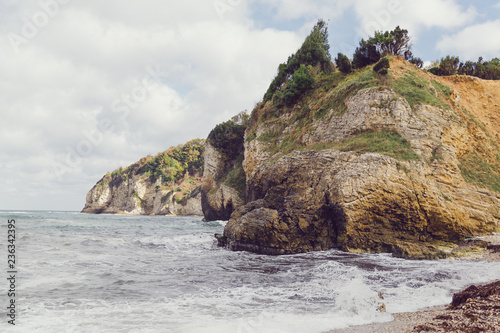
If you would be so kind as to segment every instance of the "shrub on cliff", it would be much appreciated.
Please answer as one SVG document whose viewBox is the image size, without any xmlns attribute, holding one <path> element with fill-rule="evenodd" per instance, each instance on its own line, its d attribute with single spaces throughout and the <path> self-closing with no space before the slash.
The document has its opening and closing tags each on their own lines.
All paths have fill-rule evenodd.
<svg viewBox="0 0 500 333">
<path fill-rule="evenodd" d="M 308 72 L 308 70 L 305 65 L 302 64 L 299 69 L 296 70 L 292 76 L 291 80 L 287 84 L 285 91 L 284 90 L 283 100 L 286 105 L 291 105 L 297 101 L 301 94 L 310 88 L 314 82 L 314 80 Z"/>
<path fill-rule="evenodd" d="M 383 74 L 383 75 L 387 74 L 387 70 L 390 68 L 390 64 L 389 59 L 385 57 L 386 58 L 382 58 L 373 68 L 373 71 L 377 72 L 375 73 Z"/>
<path fill-rule="evenodd" d="M 460 62 L 459 57 L 448 55 L 435 63 L 436 65 L 429 70 L 432 74 L 442 76 L 459 74 L 460 75 L 468 75 L 490 80 L 500 80 L 500 58 L 495 58 L 490 61 L 484 61 L 482 57 L 479 57 L 477 62 L 470 61 Z"/>
<path fill-rule="evenodd" d="M 347 74 L 351 73 L 352 69 L 351 63 L 348 57 L 341 53 L 338 53 L 337 57 L 335 60 L 336 65 L 339 70 L 344 73 Z"/>
<path fill-rule="evenodd" d="M 460 63 L 459 57 L 449 56 L 449 55 L 440 59 L 439 67 L 435 67 L 430 70 L 430 72 L 436 75 L 446 76 L 450 75 L 454 75 L 457 74 L 457 73 Z"/>
<path fill-rule="evenodd" d="M 406 29 L 402 29 L 398 26 L 392 31 L 388 31 L 384 32 L 376 31 L 374 36 L 365 41 L 364 39 L 361 40 L 359 46 L 355 51 L 352 64 L 354 68 L 362 68 L 368 65 L 373 64 L 379 61 L 381 57 L 388 55 L 395 55 L 400 56 L 419 67 L 421 67 L 423 63 L 421 59 L 414 57 L 411 51 L 411 40 Z"/>
<path fill-rule="evenodd" d="M 375 63 L 379 60 L 381 56 L 379 51 L 378 51 L 374 41 L 370 40 L 366 41 L 363 38 L 360 42 L 358 49 L 357 47 L 353 56 L 353 62 L 352 64 L 354 68 L 362 68 L 368 65 Z"/>
<path fill-rule="evenodd" d="M 231 121 L 227 121 L 217 125 L 210 133 L 207 139 L 209 143 L 217 149 L 221 151 L 230 159 L 232 159 L 242 152 L 244 139 L 244 134 L 246 127 L 245 125 L 236 124 L 235 122 Z"/>
</svg>

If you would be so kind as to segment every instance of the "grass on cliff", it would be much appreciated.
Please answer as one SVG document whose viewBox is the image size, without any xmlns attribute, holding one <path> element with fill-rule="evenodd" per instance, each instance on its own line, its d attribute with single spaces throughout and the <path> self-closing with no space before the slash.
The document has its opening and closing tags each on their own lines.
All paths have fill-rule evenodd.
<svg viewBox="0 0 500 333">
<path fill-rule="evenodd" d="M 408 71 L 401 77 L 393 81 L 391 85 L 394 91 L 406 99 L 412 108 L 416 105 L 421 104 L 432 105 L 444 109 L 449 109 L 450 107 L 445 101 L 449 96 L 451 89 L 441 84 L 434 80 L 430 82 L 423 77 L 418 75 L 418 71 Z"/>
<path fill-rule="evenodd" d="M 345 103 L 349 98 L 357 94 L 360 90 L 381 85 L 380 84 L 379 79 L 372 69 L 373 66 L 367 66 L 367 67 L 348 75 L 338 72 L 330 75 L 318 83 L 320 83 L 319 88 L 327 89 L 330 88 L 324 99 L 319 100 L 321 106 L 319 108 L 315 113 L 315 118 L 318 119 L 325 115 L 330 110 L 334 110 L 334 115 L 342 115 L 347 111 L 347 107 Z M 328 78 L 332 76 L 333 80 L 329 81 Z M 319 96 L 312 96 L 313 98 L 318 99 Z M 335 86 L 331 84 L 331 81 L 335 82 Z"/>
<path fill-rule="evenodd" d="M 500 165 L 494 165 L 485 161 L 477 152 L 471 152 L 466 155 L 460 159 L 459 167 L 461 171 L 462 175 L 466 181 L 480 185 L 484 186 L 497 192 L 500 192 Z"/>
<path fill-rule="evenodd" d="M 405 161 L 418 160 L 419 156 L 412 150 L 410 143 L 396 132 L 390 131 L 373 131 L 369 131 L 363 132 L 353 137 L 347 139 L 341 142 L 330 143 L 326 144 L 319 144 L 311 146 L 310 149 L 316 150 L 329 149 L 337 149 L 344 152 L 350 151 L 355 152 L 360 154 L 365 153 L 378 153 L 395 158 L 396 159 Z"/>
<path fill-rule="evenodd" d="M 254 129 L 250 129 L 247 141 L 257 140 L 269 144 L 266 150 L 272 154 L 279 153 L 287 154 L 294 150 L 305 148 L 302 139 L 306 133 L 313 131 L 312 125 L 314 121 L 327 116 L 339 116 L 347 112 L 346 100 L 355 95 L 362 89 L 381 85 L 378 76 L 373 71 L 371 65 L 349 75 L 339 72 L 328 74 L 319 73 L 314 76 L 314 83 L 312 89 L 303 95 L 296 105 L 278 108 L 270 102 L 260 105 L 253 110 L 250 128 L 259 123 L 264 124 L 268 130 L 257 137 Z M 286 118 L 279 118 L 283 114 L 291 114 Z M 283 134 L 285 128 L 293 129 Z"/>
<path fill-rule="evenodd" d="M 257 140 L 268 144 L 266 150 L 273 155 L 277 153 L 287 154 L 294 150 L 313 149 L 318 146 L 306 147 L 304 138 L 315 130 L 314 123 L 321 118 L 340 116 L 347 111 L 346 101 L 363 89 L 375 87 L 387 87 L 392 89 L 400 96 L 406 99 L 412 108 L 420 104 L 435 106 L 444 109 L 450 109 L 451 95 L 452 90 L 413 67 L 405 67 L 401 73 L 397 68 L 390 69 L 384 74 L 376 73 L 371 65 L 346 75 L 340 72 L 335 72 L 328 74 L 318 73 L 314 74 L 314 82 L 310 90 L 303 94 L 295 105 L 282 107 L 276 107 L 271 101 L 259 104 L 252 113 L 252 120 L 247 141 Z M 372 132 L 360 133 L 353 138 L 347 140 L 340 146 L 336 143 L 327 144 L 332 148 L 361 152 L 378 152 L 402 160 L 415 160 L 419 158 L 411 148 L 408 142 L 394 132 Z M 255 135 L 257 123 L 267 130 L 259 136 Z M 390 101 L 384 101 L 376 107 L 388 107 Z"/>
</svg>

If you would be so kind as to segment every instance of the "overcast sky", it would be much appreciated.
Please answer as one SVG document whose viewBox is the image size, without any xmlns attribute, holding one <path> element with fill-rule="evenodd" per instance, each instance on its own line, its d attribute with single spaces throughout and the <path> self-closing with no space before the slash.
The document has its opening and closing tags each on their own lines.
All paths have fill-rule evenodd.
<svg viewBox="0 0 500 333">
<path fill-rule="evenodd" d="M 178 0 L 0 0 L 0 210 L 82 210 L 86 194 L 105 173 L 121 166 L 126 166 L 149 154 L 154 154 L 193 138 L 206 137 L 214 126 L 243 110 L 250 111 L 261 99 L 281 62 L 296 51 L 319 18 L 329 21 L 329 35 L 332 55 L 342 52 L 351 56 L 360 39 L 378 30 L 391 30 L 399 25 L 409 30 L 413 38 L 414 54 L 428 62 L 448 54 L 457 55 L 462 59 L 476 60 L 479 55 L 487 59 L 500 56 L 500 1 L 418 0 Z"/>
</svg>

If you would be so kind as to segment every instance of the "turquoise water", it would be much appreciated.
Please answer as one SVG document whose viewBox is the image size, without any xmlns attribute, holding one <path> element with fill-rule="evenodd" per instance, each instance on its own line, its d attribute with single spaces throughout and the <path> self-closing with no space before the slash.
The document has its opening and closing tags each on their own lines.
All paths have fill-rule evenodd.
<svg viewBox="0 0 500 333">
<path fill-rule="evenodd" d="M 0 212 L 1 251 L 7 256 L 7 219 L 16 219 L 16 253 L 17 265 L 16 296 L 17 314 L 15 327 L 7 323 L 6 309 L 9 299 L 6 293 L 0 294 L 2 312 L 0 332 L 302 332 L 318 333 L 351 325 L 392 320 L 391 312 L 415 311 L 424 307 L 449 303 L 453 292 L 472 283 L 490 282 L 500 277 L 500 264 L 448 260 L 436 261 L 410 261 L 393 258 L 389 255 L 361 255 L 344 253 L 335 250 L 287 256 L 265 256 L 242 252 L 233 252 L 216 247 L 213 234 L 223 232 L 224 222 L 205 223 L 198 217 L 88 215 L 70 212 Z M 385 302 L 388 313 L 379 313 L 376 308 Z M 1 269 L 7 278 L 7 259 Z M 6 290 L 8 281 L 3 278 L 0 287 Z M 378 296 L 379 291 L 384 295 L 383 302 Z"/>
</svg>

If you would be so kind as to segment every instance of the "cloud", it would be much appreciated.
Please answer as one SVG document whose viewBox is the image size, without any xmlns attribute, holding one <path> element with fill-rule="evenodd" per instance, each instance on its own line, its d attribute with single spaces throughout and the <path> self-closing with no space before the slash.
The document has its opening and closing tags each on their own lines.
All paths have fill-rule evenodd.
<svg viewBox="0 0 500 333">
<path fill-rule="evenodd" d="M 332 19 L 341 15 L 345 10 L 351 6 L 349 2 L 338 0 L 327 0 L 307 1 L 309 2 L 298 0 L 256 0 L 255 2 L 272 8 L 275 13 L 275 18 L 281 20 L 288 20 L 303 19 L 303 18 L 316 20 L 320 18 L 327 19 Z"/>
<path fill-rule="evenodd" d="M 143 0 L 73 1 L 47 0 L 42 2 L 4 0 L 0 17 L 0 96 L 2 127 L 0 134 L 0 165 L 2 169 L 0 200 L 0 209 L 81 209 L 86 192 L 108 171 L 134 162 L 149 153 L 153 154 L 196 137 L 206 137 L 213 127 L 244 109 L 250 110 L 262 97 L 275 74 L 278 65 L 297 50 L 317 19 L 334 20 L 354 11 L 359 22 L 348 17 L 345 29 L 362 31 L 366 24 L 373 21 L 393 27 L 397 24 L 416 31 L 430 27 L 450 29 L 462 28 L 477 16 L 474 7 L 464 7 L 452 0 L 436 0 L 406 1 L 402 10 L 392 11 L 390 19 L 383 16 L 391 1 L 361 1 L 319 0 L 306 2 L 298 0 L 231 0 L 187 1 Z M 267 15 L 265 25 L 253 16 L 255 6 Z M 58 5 L 48 9 L 40 5 L 57 1 Z M 286 27 L 277 28 L 276 21 L 285 22 Z M 443 38 L 443 47 L 450 47 Z"/>
<path fill-rule="evenodd" d="M 407 29 L 413 35 L 418 35 L 421 29 L 437 27 L 447 29 L 459 27 L 465 24 L 472 22 L 477 15 L 477 11 L 473 5 L 466 8 L 462 6 L 456 0 L 412 0 L 408 1 L 396 0 L 359 0 L 355 2 L 355 6 L 360 22 L 360 33 L 366 35 L 372 35 L 375 30 L 391 30 L 398 25 Z"/>
<path fill-rule="evenodd" d="M 468 59 L 475 59 L 482 55 L 486 59 L 500 56 L 500 39 L 493 37 L 494 36 L 500 36 L 500 20 L 493 21 L 490 21 L 480 24 L 469 26 L 455 34 L 446 36 L 444 36 L 438 43 L 436 48 L 445 54 L 453 54 Z"/>
<path fill-rule="evenodd" d="M 249 19 L 246 4 L 233 5 L 220 13 L 212 1 L 204 1 L 195 6 L 190 2 L 138 1 L 90 1 L 63 4 L 31 37 L 23 35 L 24 26 L 44 10 L 37 4 L 11 3 L 2 14 L 10 19 L 0 22 L 0 58 L 0 96 L 2 123 L 0 134 L 0 159 L 2 167 L 0 209 L 82 209 L 87 191 L 107 172 L 134 162 L 149 153 L 153 154 L 196 137 L 205 137 L 214 126 L 244 109 L 250 110 L 261 99 L 279 64 L 300 46 L 303 37 L 294 32 L 255 28 Z M 15 49 L 9 39 L 13 34 L 25 39 Z"/>
</svg>

